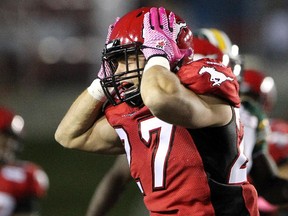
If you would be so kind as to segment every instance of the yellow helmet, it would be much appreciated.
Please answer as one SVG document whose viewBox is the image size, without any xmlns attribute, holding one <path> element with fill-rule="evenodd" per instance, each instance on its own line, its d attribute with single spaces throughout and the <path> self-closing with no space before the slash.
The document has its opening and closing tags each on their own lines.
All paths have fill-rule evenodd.
<svg viewBox="0 0 288 216">
<path fill-rule="evenodd" d="M 211 44 L 220 49 L 223 54 L 222 63 L 227 66 L 230 66 L 232 69 L 234 74 L 240 79 L 240 75 L 242 68 L 242 60 L 239 54 L 239 48 L 237 45 L 232 43 L 229 37 L 224 31 L 214 28 L 200 28 L 194 32 L 194 37 L 205 39 L 211 43 Z"/>
<path fill-rule="evenodd" d="M 195 34 L 199 37 L 202 37 L 206 39 L 212 44 L 220 49 L 223 53 L 224 54 L 229 54 L 231 53 L 232 43 L 230 39 L 226 33 L 218 29 L 214 28 L 202 28 L 195 32 Z"/>
</svg>

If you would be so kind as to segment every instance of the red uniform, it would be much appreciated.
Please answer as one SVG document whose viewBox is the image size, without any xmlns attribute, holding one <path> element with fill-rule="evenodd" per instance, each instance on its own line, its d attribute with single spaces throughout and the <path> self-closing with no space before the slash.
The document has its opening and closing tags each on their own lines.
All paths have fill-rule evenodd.
<svg viewBox="0 0 288 216">
<path fill-rule="evenodd" d="M 106 106 L 105 113 L 108 121 L 116 130 L 119 136 L 123 140 L 132 176 L 137 183 L 144 196 L 144 202 L 150 212 L 151 216 L 166 215 L 197 216 L 222 215 L 250 215 L 254 216 L 258 215 L 257 204 L 257 195 L 253 186 L 246 181 L 246 157 L 242 154 L 243 150 L 241 144 L 243 129 L 239 121 L 239 113 L 238 108 L 240 101 L 238 94 L 238 84 L 232 72 L 215 61 L 206 59 L 197 61 L 182 67 L 177 74 L 182 83 L 197 94 L 212 94 L 227 100 L 233 108 L 233 120 L 226 126 L 213 128 L 191 129 L 169 124 L 153 116 L 146 106 L 138 107 L 132 107 L 125 103 L 115 106 Z"/>
<path fill-rule="evenodd" d="M 5 201 L 6 206 L 7 207 L 3 206 L 3 214 L 0 207 L 0 215 L 9 215 L 8 212 L 32 212 L 35 199 L 43 197 L 46 193 L 48 186 L 48 178 L 45 172 L 38 166 L 33 163 L 24 161 L 17 161 L 12 164 L 4 164 L 0 165 L 0 199 L 2 196 Z M 4 214 L 4 208 L 6 213 Z M 1 200 L 0 205 L 1 207 Z"/>
<path fill-rule="evenodd" d="M 270 119 L 271 133 L 268 139 L 268 142 L 269 152 L 278 165 L 282 166 L 281 165 L 287 162 L 288 158 L 288 122 L 284 120 L 280 119 Z"/>
</svg>

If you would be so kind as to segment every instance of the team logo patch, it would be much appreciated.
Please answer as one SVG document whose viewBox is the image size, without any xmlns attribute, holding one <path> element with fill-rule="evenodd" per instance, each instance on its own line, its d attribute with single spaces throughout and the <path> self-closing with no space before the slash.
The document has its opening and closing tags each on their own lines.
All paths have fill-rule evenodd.
<svg viewBox="0 0 288 216">
<path fill-rule="evenodd" d="M 164 40 L 160 40 L 162 41 L 157 41 L 157 43 L 155 47 L 160 49 L 164 49 L 164 47 L 166 44 Z"/>
<path fill-rule="evenodd" d="M 221 72 L 220 72 L 216 70 L 214 69 L 216 68 L 211 67 L 207 67 L 203 66 L 199 72 L 200 76 L 201 75 L 205 73 L 209 73 L 210 75 L 210 81 L 213 82 L 212 86 L 220 86 L 223 82 L 228 80 L 229 81 L 233 81 L 234 79 L 230 77 L 227 76 Z"/>
</svg>

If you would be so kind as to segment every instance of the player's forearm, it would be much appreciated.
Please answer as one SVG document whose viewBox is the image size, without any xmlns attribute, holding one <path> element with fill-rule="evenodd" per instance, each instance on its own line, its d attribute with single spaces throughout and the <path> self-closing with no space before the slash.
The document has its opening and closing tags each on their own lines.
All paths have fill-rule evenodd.
<svg viewBox="0 0 288 216">
<path fill-rule="evenodd" d="M 102 216 L 107 214 L 115 204 L 126 185 L 131 178 L 129 172 L 124 171 L 122 174 L 122 170 L 120 167 L 120 171 L 114 170 L 110 170 L 110 172 L 103 178 L 94 194 L 90 204 L 87 211 L 86 216 Z M 128 177 L 127 179 L 127 175 L 128 173 Z"/>
<path fill-rule="evenodd" d="M 92 127 L 99 115 L 101 111 L 101 107 L 103 103 L 95 99 L 85 90 L 74 102 L 60 123 L 56 131 L 55 136 L 56 141 L 65 147 L 72 148 L 78 148 L 78 145 L 80 145 L 86 141 L 92 129 Z"/>
<path fill-rule="evenodd" d="M 115 191 L 111 190 L 109 185 L 107 185 L 108 181 L 107 183 L 102 181 L 95 192 L 87 211 L 86 216 L 101 216 L 106 215 L 115 203 L 118 197 L 118 193 L 115 194 Z"/>
<path fill-rule="evenodd" d="M 160 112 L 165 112 L 165 108 L 167 108 L 167 103 L 173 103 L 173 101 L 169 101 L 175 94 L 176 96 L 179 90 L 177 86 L 181 83 L 176 78 L 174 74 L 163 67 L 158 65 L 151 68 L 143 74 L 141 85 L 141 94 L 143 101 L 148 108 L 156 115 Z"/>
<path fill-rule="evenodd" d="M 141 93 L 144 103 L 154 115 L 164 121 L 175 125 L 179 125 L 190 128 L 196 128 L 210 126 L 221 126 L 226 124 L 232 119 L 232 112 L 230 106 L 218 98 L 207 96 L 199 96 L 190 90 L 184 87 L 180 82 L 179 78 L 173 73 L 161 66 L 153 66 L 143 74 L 141 85 Z M 177 118 L 170 114 L 177 113 Z"/>
<path fill-rule="evenodd" d="M 172 72 L 165 65 L 155 65 L 147 68 L 147 67 L 152 59 L 147 62 L 141 83 L 141 94 L 144 104 L 148 107 L 152 114 L 162 120 L 170 123 L 184 126 L 188 123 L 187 116 L 191 116 L 191 112 L 190 101 L 188 105 L 188 103 L 182 98 L 183 92 L 181 92 L 184 88 L 181 84 L 177 76 Z M 170 114 L 173 113 L 177 113 L 177 118 Z"/>
</svg>

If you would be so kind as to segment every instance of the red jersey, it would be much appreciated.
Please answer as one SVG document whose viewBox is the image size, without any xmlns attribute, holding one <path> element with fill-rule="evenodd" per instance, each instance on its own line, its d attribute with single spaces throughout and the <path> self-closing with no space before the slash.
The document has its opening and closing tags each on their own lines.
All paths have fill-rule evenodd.
<svg viewBox="0 0 288 216">
<path fill-rule="evenodd" d="M 15 202 L 10 204 L 12 212 L 32 212 L 33 208 L 32 204 L 35 200 L 35 198 L 39 198 L 43 197 L 46 193 L 48 186 L 48 178 L 45 172 L 38 166 L 33 163 L 24 161 L 17 161 L 12 164 L 4 164 L 0 165 L 0 193 L 4 197 L 10 197 L 11 202 Z"/>
<path fill-rule="evenodd" d="M 284 164 L 288 159 L 288 122 L 284 120 L 280 119 L 270 119 L 270 121 L 271 133 L 269 134 L 268 141 L 269 152 L 275 161 L 278 165 Z"/>
<path fill-rule="evenodd" d="M 258 215 L 257 204 L 257 195 L 254 187 L 247 182 L 245 165 L 247 160 L 243 153 L 241 142 L 243 130 L 239 121 L 238 107 L 240 100 L 238 96 L 238 84 L 230 69 L 226 68 L 212 60 L 206 61 L 201 60 L 182 67 L 178 73 L 179 78 L 183 84 L 198 94 L 212 94 L 226 99 L 233 107 L 233 120 L 226 126 L 214 128 L 190 129 L 167 123 L 153 116 L 146 106 L 138 107 L 132 107 L 125 103 L 114 106 L 105 107 L 105 113 L 109 122 L 115 129 L 124 144 L 132 176 L 135 180 L 144 196 L 145 205 L 150 212 L 151 216 L 166 215 L 197 216 L 222 215 Z"/>
</svg>

